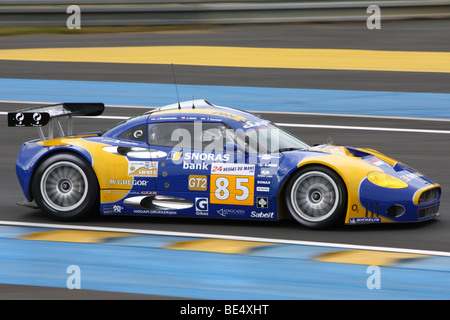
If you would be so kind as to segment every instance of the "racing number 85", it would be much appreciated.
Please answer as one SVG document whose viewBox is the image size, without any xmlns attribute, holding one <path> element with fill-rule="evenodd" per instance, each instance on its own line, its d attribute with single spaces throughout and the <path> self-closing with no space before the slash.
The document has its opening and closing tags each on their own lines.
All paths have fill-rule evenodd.
<svg viewBox="0 0 450 320">
<path fill-rule="evenodd" d="M 221 176 L 211 175 L 211 195 L 210 199 L 211 203 L 229 204 L 248 205 L 250 206 L 253 205 L 253 197 L 251 196 L 254 186 L 254 177 L 246 176 Z"/>
</svg>

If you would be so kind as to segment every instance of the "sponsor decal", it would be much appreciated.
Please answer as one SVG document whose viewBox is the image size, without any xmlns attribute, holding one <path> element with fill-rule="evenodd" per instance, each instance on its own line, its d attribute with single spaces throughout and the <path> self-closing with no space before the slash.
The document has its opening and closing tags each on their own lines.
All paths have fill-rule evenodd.
<svg viewBox="0 0 450 320">
<path fill-rule="evenodd" d="M 256 176 L 259 178 L 269 178 L 273 176 L 273 173 L 270 173 L 272 172 L 266 169 L 262 170 L 261 170 L 259 174 Z"/>
<path fill-rule="evenodd" d="M 18 125 L 22 125 L 22 123 L 25 117 L 23 113 L 18 112 L 15 117 L 18 122 Z"/>
<path fill-rule="evenodd" d="M 181 158 L 182 152 L 180 151 L 176 152 L 178 151 L 173 151 L 169 152 L 169 153 L 167 157 L 168 160 L 179 160 Z"/>
<path fill-rule="evenodd" d="M 125 208 L 119 205 L 105 205 L 103 208 L 103 213 L 107 213 L 112 214 L 112 213 L 119 214 L 123 212 L 121 211 Z"/>
<path fill-rule="evenodd" d="M 42 118 L 41 114 L 39 113 L 34 113 L 32 117 L 35 122 L 35 125 L 39 125 L 39 123 Z"/>
<path fill-rule="evenodd" d="M 155 195 L 158 193 L 155 191 L 142 191 L 138 194 L 147 195 Z"/>
<path fill-rule="evenodd" d="M 150 210 L 138 209 L 137 210 L 133 210 L 133 213 L 138 214 L 146 214 L 150 213 Z"/>
<path fill-rule="evenodd" d="M 278 164 L 276 163 L 260 163 L 259 166 L 262 167 L 278 167 Z"/>
<path fill-rule="evenodd" d="M 243 121 L 247 120 L 243 117 L 229 112 L 216 110 L 202 109 L 183 109 L 183 113 L 195 112 L 196 113 L 200 111 L 200 112 L 204 114 L 204 118 L 206 115 L 210 115 L 222 117 L 227 117 L 233 119 L 237 121 Z M 161 114 L 169 114 L 173 113 L 178 112 L 178 109 L 174 110 L 166 110 L 158 111 L 153 114 L 153 116 L 157 116 Z M 218 121 L 222 121 L 222 119 L 218 118 L 217 119 Z M 169 116 L 165 116 L 164 118 L 169 118 Z M 177 116 L 173 118 L 177 119 Z"/>
<path fill-rule="evenodd" d="M 238 115 L 227 112 L 222 111 L 218 111 L 214 110 L 215 111 L 211 111 L 211 114 L 217 115 L 225 117 L 231 118 L 237 121 L 243 121 L 247 120 L 245 118 Z"/>
<path fill-rule="evenodd" d="M 134 180 L 116 179 L 110 179 L 109 182 L 110 185 L 130 186 L 147 186 L 148 182 L 149 181 L 141 180 Z"/>
<path fill-rule="evenodd" d="M 239 205 L 252 206 L 255 198 L 252 196 L 254 188 L 254 176 L 243 176 L 225 175 L 225 176 L 213 174 L 211 177 L 210 185 L 211 203 L 222 204 L 228 204 Z"/>
<path fill-rule="evenodd" d="M 179 118 L 175 117 L 157 117 L 156 120 L 176 120 Z"/>
<path fill-rule="evenodd" d="M 188 180 L 188 188 L 189 190 L 202 191 L 206 191 L 207 189 L 207 176 L 205 175 L 189 175 Z"/>
<path fill-rule="evenodd" d="M 258 127 L 262 126 L 266 126 L 270 125 L 270 121 L 266 120 L 256 121 L 247 120 L 243 125 L 243 128 L 247 129 L 248 128 Z"/>
<path fill-rule="evenodd" d="M 268 187 L 256 187 L 256 191 L 263 192 L 269 192 L 270 190 L 270 188 Z"/>
<path fill-rule="evenodd" d="M 258 157 L 259 158 L 262 160 L 269 160 L 276 159 L 280 159 L 280 156 L 276 155 L 268 154 L 259 154 Z"/>
<path fill-rule="evenodd" d="M 257 208 L 268 208 L 268 198 L 266 197 L 257 197 Z"/>
<path fill-rule="evenodd" d="M 244 215 L 245 213 L 245 211 L 241 209 L 227 209 L 221 208 L 223 209 L 216 210 L 218 214 L 225 217 L 229 215 Z"/>
<path fill-rule="evenodd" d="M 45 125 L 49 122 L 50 118 L 49 111 L 41 113 L 37 112 L 32 113 L 30 112 L 26 112 L 8 113 L 8 126 L 21 127 L 31 126 L 34 127 L 40 127 Z"/>
<path fill-rule="evenodd" d="M 208 207 L 209 201 L 208 203 L 208 198 L 197 198 L 196 196 L 195 201 L 196 216 L 197 215 L 204 215 L 204 216 L 208 215 L 209 208 Z"/>
<path fill-rule="evenodd" d="M 274 212 L 260 212 L 252 211 L 250 217 L 253 218 L 270 219 L 272 219 L 274 216 Z"/>
<path fill-rule="evenodd" d="M 362 217 L 360 218 L 350 218 L 349 221 L 351 223 L 356 223 L 354 224 L 363 223 L 377 223 L 381 222 L 381 218 L 369 217 Z"/>
<path fill-rule="evenodd" d="M 233 175 L 254 176 L 255 172 L 255 165 L 240 164 L 228 163 L 213 163 L 211 167 L 211 174 L 226 175 Z"/>
<path fill-rule="evenodd" d="M 413 173 L 409 173 L 401 176 L 401 178 L 407 182 L 423 176 L 422 174 L 415 172 L 411 172 Z"/>
<path fill-rule="evenodd" d="M 379 159 L 374 157 L 374 158 L 368 160 L 371 164 L 376 166 L 380 166 L 384 164 L 384 161 L 383 161 Z"/>
<path fill-rule="evenodd" d="M 108 138 L 102 138 L 101 141 L 103 143 L 112 145 L 116 144 L 121 145 L 131 145 L 135 146 L 140 145 L 136 142 L 135 142 L 123 140 Z"/>
<path fill-rule="evenodd" d="M 190 162 L 183 161 L 183 165 L 182 168 L 186 170 L 208 170 L 208 164 L 204 162 L 194 163 L 188 163 Z"/>
<path fill-rule="evenodd" d="M 178 213 L 176 211 L 160 210 L 149 210 L 149 213 L 154 214 L 164 214 L 173 215 Z"/>
<path fill-rule="evenodd" d="M 255 180 L 254 176 L 255 172 L 255 165 L 228 163 L 215 163 L 211 165 L 211 179 L 210 183 L 211 197 L 211 203 L 222 204 L 228 204 L 252 206 L 255 198 L 252 195 L 254 190 Z"/>
<path fill-rule="evenodd" d="M 230 160 L 230 154 L 214 153 L 195 153 L 186 152 L 183 156 L 183 160 L 205 161 L 209 161 L 212 162 L 216 161 L 221 162 L 226 162 Z"/>
<path fill-rule="evenodd" d="M 122 206 L 118 205 L 114 205 L 113 207 L 113 211 L 116 213 L 121 213 L 123 208 Z"/>
<path fill-rule="evenodd" d="M 340 147 L 331 147 L 330 149 L 329 147 L 327 151 L 331 153 L 343 155 L 345 155 L 347 154 L 343 151 L 344 149 Z"/>
<path fill-rule="evenodd" d="M 157 177 L 158 173 L 158 162 L 156 161 L 128 161 L 128 176 L 145 177 Z"/>
<path fill-rule="evenodd" d="M 140 209 L 136 209 L 138 210 L 133 210 L 133 213 L 138 214 L 149 214 L 166 215 L 175 215 L 178 213 L 175 211 L 157 210 L 152 210 Z"/>
</svg>

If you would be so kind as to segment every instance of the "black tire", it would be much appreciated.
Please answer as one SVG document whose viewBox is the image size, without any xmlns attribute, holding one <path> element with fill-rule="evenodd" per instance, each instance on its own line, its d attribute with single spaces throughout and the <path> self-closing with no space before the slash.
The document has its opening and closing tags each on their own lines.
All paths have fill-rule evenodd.
<svg viewBox="0 0 450 320">
<path fill-rule="evenodd" d="M 72 154 L 60 153 L 51 156 L 38 165 L 33 176 L 32 185 L 32 193 L 38 207 L 55 219 L 65 221 L 75 220 L 84 217 L 94 210 L 98 206 L 99 192 L 98 182 L 95 173 L 90 165 L 85 161 L 79 157 Z"/>
<path fill-rule="evenodd" d="M 347 204 L 347 191 L 344 183 L 338 174 L 329 168 L 322 166 L 310 166 L 296 172 L 290 179 L 286 187 L 285 198 L 288 210 L 294 218 L 303 225 L 308 227 L 317 229 L 329 227 L 338 223 L 342 223 L 345 217 Z"/>
</svg>

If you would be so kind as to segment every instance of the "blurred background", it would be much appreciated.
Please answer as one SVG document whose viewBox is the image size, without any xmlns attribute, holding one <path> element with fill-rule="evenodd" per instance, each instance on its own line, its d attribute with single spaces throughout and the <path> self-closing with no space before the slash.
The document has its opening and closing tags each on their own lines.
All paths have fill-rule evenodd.
<svg viewBox="0 0 450 320">
<path fill-rule="evenodd" d="M 122 26 L 159 26 L 249 24 L 270 23 L 328 22 L 342 22 L 367 21 L 368 14 L 373 14 L 375 10 L 382 9 L 383 20 L 425 19 L 434 18 L 448 18 L 449 12 L 449 1 L 441 0 L 412 1 L 404 0 L 368 1 L 349 0 L 344 2 L 339 0 L 327 1 L 287 0 L 283 1 L 255 0 L 240 1 L 234 0 L 185 0 L 173 1 L 151 0 L 135 0 L 131 1 L 121 0 L 80 0 L 76 1 L 62 0 L 1 0 L 1 26 L 8 26 L 59 27 L 66 26 L 66 19 L 61 14 L 75 9 L 75 5 L 82 9 L 83 19 L 82 26 L 87 27 Z"/>
</svg>

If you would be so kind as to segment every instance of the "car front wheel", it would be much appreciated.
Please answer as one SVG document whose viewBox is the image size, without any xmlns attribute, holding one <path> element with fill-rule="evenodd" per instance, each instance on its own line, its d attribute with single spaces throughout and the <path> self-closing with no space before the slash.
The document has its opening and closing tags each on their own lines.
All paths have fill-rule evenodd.
<svg viewBox="0 0 450 320">
<path fill-rule="evenodd" d="M 99 191 L 97 180 L 93 169 L 83 159 L 71 154 L 56 154 L 43 161 L 36 170 L 32 184 L 32 192 L 38 207 L 56 219 L 65 221 L 78 219 L 90 213 L 97 203 Z"/>
<path fill-rule="evenodd" d="M 306 167 L 298 172 L 289 180 L 286 190 L 285 196 L 288 209 L 293 217 L 303 225 L 313 228 L 325 228 L 342 221 L 345 216 L 347 201 L 347 194 L 345 185 L 339 175 L 329 168 L 320 166 Z"/>
</svg>

